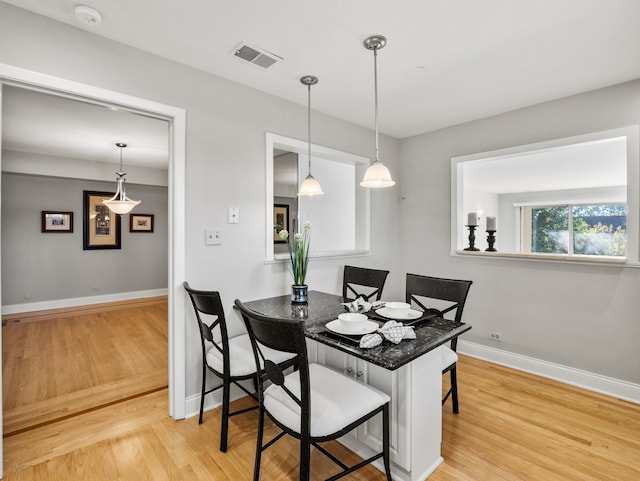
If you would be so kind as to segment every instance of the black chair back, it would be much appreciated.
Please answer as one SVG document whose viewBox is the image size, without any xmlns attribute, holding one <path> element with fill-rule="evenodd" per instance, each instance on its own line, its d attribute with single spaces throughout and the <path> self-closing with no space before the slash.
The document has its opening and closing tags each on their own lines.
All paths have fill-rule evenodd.
<svg viewBox="0 0 640 481">
<path fill-rule="evenodd" d="M 191 299 L 199 329 L 202 352 L 202 373 L 199 418 L 199 425 L 203 422 L 205 396 L 219 389 L 222 389 L 222 412 L 220 442 L 220 450 L 224 453 L 227 449 L 229 417 L 237 415 L 258 408 L 258 406 L 246 408 L 231 412 L 230 407 L 230 395 L 231 383 L 235 385 L 256 401 L 260 400 L 239 381 L 253 380 L 257 389 L 256 373 L 250 369 L 246 371 L 241 367 L 236 375 L 231 375 L 232 371 L 230 350 L 231 344 L 228 333 L 225 315 L 219 291 L 205 291 L 192 289 L 188 283 L 184 281 L 183 286 Z M 221 384 L 207 389 L 207 369 L 223 380 Z M 213 316 L 210 326 L 202 319 L 204 315 Z M 244 360 L 241 354 L 234 358 L 236 363 Z M 251 358 L 245 348 L 248 364 L 252 365 Z M 232 339 L 242 341 L 247 335 L 242 335 Z M 216 339 L 214 332 L 218 328 L 220 336 Z M 212 348 L 206 346 L 205 341 L 210 341 Z M 234 350 L 243 342 L 236 342 Z M 215 349 L 219 355 L 210 352 Z M 208 360 L 212 353 L 212 361 Z M 221 358 L 222 362 L 216 362 Z"/>
<path fill-rule="evenodd" d="M 267 317 L 254 312 L 244 306 L 240 300 L 236 300 L 235 305 L 240 311 L 250 337 L 255 359 L 257 366 L 264 362 L 264 371 L 259 377 L 258 383 L 259 393 L 263 392 L 265 381 L 268 380 L 281 387 L 301 408 L 301 435 L 308 436 L 310 429 L 310 383 L 307 348 L 304 331 L 304 320 L 286 320 Z M 284 370 L 297 364 L 300 377 L 301 394 L 299 398 L 284 385 Z M 296 356 L 286 363 L 277 364 L 264 353 L 262 345 L 281 352 L 296 353 Z"/>
<path fill-rule="evenodd" d="M 346 299 L 354 300 L 359 297 L 367 301 L 380 300 L 382 295 L 383 288 L 389 271 L 385 270 L 370 269 L 344 265 L 343 286 L 342 296 Z M 363 289 L 363 287 L 368 288 L 370 289 Z"/>
<path fill-rule="evenodd" d="M 432 277 L 412 274 L 406 274 L 406 302 L 416 305 L 426 312 L 432 312 L 441 317 L 451 318 L 448 314 L 455 310 L 455 315 L 453 319 L 457 322 L 461 322 L 463 310 L 472 281 Z M 454 353 L 451 357 L 447 356 L 443 357 L 443 374 L 450 371 L 451 381 L 451 386 L 442 400 L 442 405 L 451 395 L 453 402 L 453 413 L 459 413 L 457 381 L 457 358 L 455 354 L 458 338 L 454 337 L 450 343 L 450 349 Z"/>
<path fill-rule="evenodd" d="M 300 481 L 309 481 L 311 469 L 310 449 L 312 445 L 339 466 L 343 471 L 327 479 L 336 480 L 378 459 L 383 459 L 387 481 L 391 481 L 389 446 L 389 398 L 349 377 L 320 365 L 309 365 L 304 327 L 305 320 L 291 320 L 266 317 L 249 309 L 239 300 L 235 300 L 235 305 L 240 310 L 250 338 L 256 364 L 263 362 L 264 370 L 259 377 L 260 402 L 255 465 L 253 481 L 259 481 L 262 453 L 287 433 L 300 440 Z M 348 466 L 318 443 L 340 438 L 379 413 L 382 414 L 383 432 L 382 450 L 353 466 Z M 344 398 L 342 402 L 346 404 L 352 392 L 357 399 L 367 393 L 379 402 L 377 406 L 367 412 L 354 412 L 351 406 L 347 406 L 343 417 L 335 416 L 335 406 L 331 402 L 336 396 L 336 385 L 340 386 L 340 393 Z M 331 427 L 337 431 L 311 433 L 311 373 L 318 382 L 313 388 L 317 396 L 314 403 L 314 415 L 322 416 L 326 412 L 332 413 L 333 420 L 338 420 L 338 424 Z M 300 416 L 294 420 L 287 415 L 271 413 L 264 407 L 268 402 L 283 406 L 280 389 L 299 407 Z M 297 354 L 294 358 L 279 365 L 270 360 L 263 346 L 271 348 L 271 354 L 278 350 Z M 265 412 L 282 432 L 263 444 Z M 299 371 L 285 375 L 283 370 L 296 365 Z M 265 389 L 266 379 L 273 383 Z M 292 411 L 289 406 L 285 411 Z"/>
<path fill-rule="evenodd" d="M 406 279 L 406 302 L 412 304 L 416 305 L 426 312 L 435 312 L 441 317 L 446 317 L 445 314 L 455 310 L 455 322 L 461 322 L 463 310 L 472 281 L 441 278 L 411 274 L 407 274 Z M 426 305 L 428 300 L 432 300 L 443 301 L 449 305 L 437 307 Z"/>
<path fill-rule="evenodd" d="M 192 289 L 186 281 L 182 284 L 191 300 L 198 324 L 201 339 L 202 355 L 204 360 L 206 353 L 205 340 L 209 341 L 222 354 L 224 361 L 224 370 L 229 371 L 228 334 L 225 315 L 220 296 L 219 291 L 204 291 Z M 215 320 L 209 325 L 202 321 L 201 314 L 216 316 Z M 221 346 L 215 339 L 213 333 L 216 328 L 219 328 Z"/>
</svg>

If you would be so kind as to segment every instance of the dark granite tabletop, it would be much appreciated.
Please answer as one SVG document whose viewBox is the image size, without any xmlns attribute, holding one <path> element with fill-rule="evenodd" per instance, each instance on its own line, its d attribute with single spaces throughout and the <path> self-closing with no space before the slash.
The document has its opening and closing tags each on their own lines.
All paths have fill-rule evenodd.
<svg viewBox="0 0 640 481">
<path fill-rule="evenodd" d="M 325 326 L 327 322 L 336 319 L 338 315 L 348 311 L 346 307 L 340 304 L 345 301 L 341 296 L 310 290 L 308 304 L 292 304 L 289 295 L 275 297 L 246 302 L 243 303 L 247 308 L 265 316 L 286 319 L 304 319 L 307 337 L 321 343 L 332 347 L 378 366 L 391 370 L 396 369 L 471 329 L 470 325 L 432 316 L 425 316 L 405 325 L 415 325 L 416 340 L 403 340 L 398 344 L 385 340 L 377 347 L 365 349 L 359 347 L 359 336 L 346 336 L 329 331 Z M 373 310 L 364 314 L 382 326 L 388 319 L 378 315 Z"/>
</svg>

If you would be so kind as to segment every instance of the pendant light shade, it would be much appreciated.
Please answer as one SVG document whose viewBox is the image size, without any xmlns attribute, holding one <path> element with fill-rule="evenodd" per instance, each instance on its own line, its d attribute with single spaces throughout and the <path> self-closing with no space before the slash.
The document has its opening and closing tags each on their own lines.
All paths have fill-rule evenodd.
<svg viewBox="0 0 640 481">
<path fill-rule="evenodd" d="M 379 35 L 373 35 L 364 40 L 363 44 L 365 48 L 374 52 L 374 77 L 375 121 L 375 162 L 368 168 L 360 185 L 364 187 L 373 188 L 380 188 L 393 186 L 395 183 L 392 179 L 388 168 L 380 161 L 379 156 L 378 123 L 378 98 L 377 75 L 377 51 L 386 45 L 386 37 Z"/>
<path fill-rule="evenodd" d="M 314 85 L 318 83 L 318 78 L 314 76 L 308 75 L 300 78 L 300 82 L 305 85 L 307 85 L 308 91 L 308 175 L 302 183 L 299 191 L 297 195 L 300 196 L 306 196 L 323 195 L 324 193 L 318 181 L 311 175 L 311 104 L 310 99 L 311 85 Z"/>
<path fill-rule="evenodd" d="M 305 179 L 301 185 L 300 190 L 297 195 L 300 196 L 304 196 L 323 195 L 324 193 L 319 183 L 310 173 Z"/>
<path fill-rule="evenodd" d="M 395 184 L 391 177 L 389 169 L 379 161 L 375 161 L 366 171 L 364 177 L 360 185 L 365 187 L 376 188 L 389 187 Z"/>
<path fill-rule="evenodd" d="M 127 144 L 123 143 L 116 143 L 115 145 L 120 148 L 120 168 L 118 172 L 116 172 L 117 178 L 117 190 L 115 194 L 111 199 L 102 201 L 102 203 L 108 206 L 110 210 L 117 214 L 124 214 L 128 213 L 136 206 L 142 202 L 129 199 L 126 195 L 124 186 L 126 173 L 123 172 L 122 165 L 122 149 L 127 147 Z"/>
</svg>

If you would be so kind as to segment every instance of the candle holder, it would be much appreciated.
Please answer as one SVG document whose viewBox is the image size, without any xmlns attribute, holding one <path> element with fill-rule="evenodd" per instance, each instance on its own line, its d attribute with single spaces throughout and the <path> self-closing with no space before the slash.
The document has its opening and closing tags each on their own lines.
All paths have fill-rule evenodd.
<svg viewBox="0 0 640 481">
<path fill-rule="evenodd" d="M 487 230 L 487 235 L 488 233 L 487 239 L 488 247 L 485 251 L 492 252 L 497 252 L 497 249 L 494 248 L 495 240 L 496 240 L 495 235 L 496 230 Z"/>
<path fill-rule="evenodd" d="M 462 249 L 465 251 L 477 251 L 481 250 L 477 248 L 475 246 L 475 232 L 474 232 L 477 227 L 477 225 L 469 225 L 465 226 L 469 229 L 469 234 L 468 238 L 469 242 L 469 247 Z"/>
</svg>

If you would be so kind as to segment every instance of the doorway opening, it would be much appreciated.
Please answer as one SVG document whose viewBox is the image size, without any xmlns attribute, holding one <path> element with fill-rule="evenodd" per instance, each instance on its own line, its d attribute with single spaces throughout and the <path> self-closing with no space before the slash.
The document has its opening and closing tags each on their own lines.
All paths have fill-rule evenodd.
<svg viewBox="0 0 640 481">
<path fill-rule="evenodd" d="M 0 106 L 3 86 L 8 85 L 41 91 L 86 102 L 129 111 L 166 120 L 169 124 L 168 207 L 168 346 L 169 415 L 175 419 L 183 419 L 186 414 L 185 389 L 185 340 L 184 297 L 181 290 L 181 285 L 185 275 L 185 217 L 184 213 L 185 197 L 185 162 L 186 114 L 183 109 L 104 89 L 2 64 L 0 64 Z M 0 283 L 7 280 L 0 279 Z"/>
</svg>

